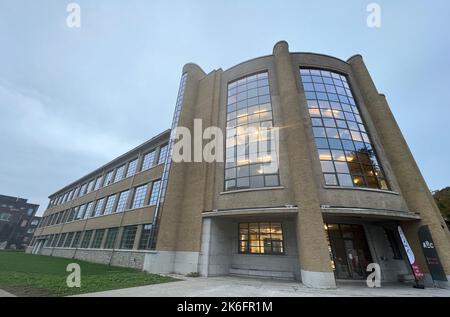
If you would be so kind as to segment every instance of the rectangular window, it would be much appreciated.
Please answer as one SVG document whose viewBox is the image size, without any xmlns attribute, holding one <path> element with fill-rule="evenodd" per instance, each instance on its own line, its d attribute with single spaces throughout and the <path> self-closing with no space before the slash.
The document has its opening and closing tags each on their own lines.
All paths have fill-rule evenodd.
<svg viewBox="0 0 450 317">
<path fill-rule="evenodd" d="M 80 191 L 81 187 L 79 186 L 75 189 L 74 196 L 75 198 L 79 196 Z"/>
<path fill-rule="evenodd" d="M 89 202 L 87 205 L 85 214 L 84 219 L 86 219 L 90 217 L 93 217 L 94 207 L 94 202 Z"/>
<path fill-rule="evenodd" d="M 131 208 L 139 208 L 143 206 L 144 204 L 145 197 L 147 192 L 147 189 L 148 185 L 146 184 L 140 186 L 135 188 L 133 200 Z"/>
<path fill-rule="evenodd" d="M 105 198 L 102 198 L 98 200 L 97 201 L 95 209 L 95 217 L 99 216 L 103 213 L 102 212 L 104 206 Z"/>
<path fill-rule="evenodd" d="M 128 208 L 127 204 L 129 192 L 129 190 L 127 190 L 120 193 L 117 205 L 116 212 L 122 212 Z"/>
<path fill-rule="evenodd" d="M 226 160 L 225 167 L 225 190 L 231 190 L 279 186 L 278 163 L 273 125 L 273 117 L 269 83 L 268 72 L 262 72 L 228 83 L 226 147 L 225 156 Z"/>
<path fill-rule="evenodd" d="M 88 187 L 88 192 L 92 192 L 94 190 L 95 184 L 95 179 L 93 179 L 89 182 Z"/>
<path fill-rule="evenodd" d="M 127 172 L 126 177 L 129 177 L 135 174 L 138 160 L 137 158 L 129 162 L 128 168 Z"/>
<path fill-rule="evenodd" d="M 106 174 L 104 179 L 103 186 L 107 186 L 107 185 L 111 184 L 113 174 L 113 170 L 110 171 L 106 173 L 108 174 Z"/>
<path fill-rule="evenodd" d="M 155 155 L 156 151 L 154 150 L 150 152 L 146 154 L 145 154 L 143 159 L 142 166 L 141 170 L 143 171 L 148 169 L 152 167 L 154 165 Z"/>
<path fill-rule="evenodd" d="M 161 184 L 161 180 L 155 180 L 157 181 L 153 181 L 152 185 L 152 189 L 149 200 L 149 205 L 156 205 L 158 198 L 158 196 Z"/>
<path fill-rule="evenodd" d="M 168 153 L 167 154 L 168 150 L 168 144 L 161 146 L 159 156 L 158 164 L 160 164 L 165 163 L 166 157 Z"/>
<path fill-rule="evenodd" d="M 68 233 L 66 240 L 64 244 L 65 249 L 70 247 L 72 243 L 72 239 L 73 239 L 75 233 L 73 232 L 69 232 L 71 233 Z"/>
<path fill-rule="evenodd" d="M 91 230 L 87 230 L 89 231 L 85 231 L 81 244 L 81 248 L 89 248 L 90 242 L 92 235 L 93 231 Z"/>
<path fill-rule="evenodd" d="M 124 227 L 121 242 L 120 249 L 132 249 L 133 247 L 137 229 L 137 226 L 135 225 L 133 226 L 128 226 Z"/>
<path fill-rule="evenodd" d="M 51 235 L 47 236 L 47 238 L 45 242 L 44 247 L 49 247 L 51 246 L 54 235 Z"/>
<path fill-rule="evenodd" d="M 61 234 L 57 244 L 57 247 L 62 247 L 64 244 L 65 238 L 66 240 L 67 233 L 62 233 L 64 234 Z"/>
<path fill-rule="evenodd" d="M 358 106 L 353 96 L 346 76 L 333 72 L 314 69 L 300 69 L 300 76 L 307 100 L 316 145 L 321 163 L 325 184 L 329 186 L 354 187 L 365 187 L 379 189 L 389 189 L 368 133 L 361 118 Z"/>
<path fill-rule="evenodd" d="M 87 191 L 87 188 L 88 184 L 86 183 L 82 185 L 80 191 L 80 196 L 85 195 Z"/>
<path fill-rule="evenodd" d="M 106 202 L 105 209 L 103 214 L 106 215 L 111 214 L 112 212 L 113 207 L 115 202 L 116 196 L 116 194 L 112 194 L 114 195 L 109 196 Z"/>
<path fill-rule="evenodd" d="M 119 181 L 123 178 L 124 174 L 125 165 L 121 165 L 123 166 L 118 167 L 116 171 L 116 173 L 114 178 L 114 182 L 118 182 Z"/>
<path fill-rule="evenodd" d="M 107 249 L 113 249 L 115 246 L 115 244 L 118 232 L 118 228 L 109 228 L 107 234 L 104 248 Z"/>
<path fill-rule="evenodd" d="M 84 204 L 80 206 L 79 206 L 77 215 L 76 216 L 76 220 L 83 219 L 84 217 L 84 215 L 86 211 L 86 206 L 88 205 Z"/>
<path fill-rule="evenodd" d="M 144 227 L 143 228 L 140 239 L 138 249 L 144 250 L 146 249 L 150 249 L 150 239 L 152 231 L 152 224 L 146 224 L 142 226 Z"/>
<path fill-rule="evenodd" d="M 284 245 L 282 227 L 281 223 L 239 223 L 239 253 L 260 254 L 284 254 Z"/>
<path fill-rule="evenodd" d="M 106 229 L 97 229 L 95 232 L 91 248 L 100 248 L 103 238 L 105 230 Z"/>
<path fill-rule="evenodd" d="M 102 176 L 98 176 L 100 177 L 97 177 L 95 183 L 94 190 L 98 190 L 101 186 L 102 180 Z"/>
<path fill-rule="evenodd" d="M 79 231 L 77 233 L 76 231 L 71 247 L 74 248 L 78 248 L 79 246 L 79 245 L 81 234 L 83 232 Z"/>
</svg>

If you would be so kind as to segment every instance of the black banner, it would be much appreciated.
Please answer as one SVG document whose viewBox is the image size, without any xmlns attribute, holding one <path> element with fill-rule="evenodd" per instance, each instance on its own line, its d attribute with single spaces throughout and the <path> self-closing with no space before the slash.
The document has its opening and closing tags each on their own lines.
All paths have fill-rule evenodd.
<svg viewBox="0 0 450 317">
<path fill-rule="evenodd" d="M 447 278 L 442 266 L 438 255 L 436 251 L 434 243 L 432 238 L 431 233 L 427 225 L 424 225 L 419 228 L 419 238 L 426 261 L 428 268 L 433 280 L 442 281 L 447 281 Z"/>
</svg>

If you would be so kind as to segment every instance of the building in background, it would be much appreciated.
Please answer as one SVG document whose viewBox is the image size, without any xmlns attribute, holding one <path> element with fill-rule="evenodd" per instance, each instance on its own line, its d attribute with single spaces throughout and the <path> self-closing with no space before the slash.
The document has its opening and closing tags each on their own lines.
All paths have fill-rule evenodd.
<svg viewBox="0 0 450 317">
<path fill-rule="evenodd" d="M 195 64 L 186 64 L 183 71 L 171 129 L 51 195 L 49 205 L 30 252 L 68 257 L 139 268 L 156 273 L 180 273 L 199 272 L 202 276 L 239 275 L 299 280 L 309 287 L 336 288 L 336 280 L 365 280 L 367 264 L 374 262 L 380 264 L 382 280 L 392 282 L 412 274 L 398 234 L 398 226 L 402 227 L 428 282 L 430 277 L 418 237 L 418 228 L 424 224 L 429 226 L 446 275 L 450 276 L 450 234 L 445 224 L 383 95 L 379 94 L 359 54 L 345 61 L 327 55 L 307 53 L 289 53 L 287 42 L 279 42 L 274 46 L 273 54 L 244 62 L 226 70 L 219 69 L 206 73 Z M 176 127 L 183 126 L 194 132 L 194 119 L 202 119 L 203 128 L 215 126 L 222 128 L 226 142 L 223 162 L 188 162 L 176 163 L 171 160 Z M 249 126 L 261 132 L 263 128 L 279 127 L 278 152 L 267 155 L 260 146 L 266 137 L 258 134 L 257 147 L 252 146 L 248 133 Z M 267 168 L 272 163 L 278 164 L 278 171 Z M 251 150 L 256 156 L 248 158 Z"/>
<path fill-rule="evenodd" d="M 3 195 L 0 195 L 0 248 L 3 249 L 7 248 L 20 249 L 26 248 L 30 244 L 35 230 L 39 223 L 40 217 L 35 216 L 36 213 L 40 205 L 27 203 L 27 199 Z"/>
</svg>

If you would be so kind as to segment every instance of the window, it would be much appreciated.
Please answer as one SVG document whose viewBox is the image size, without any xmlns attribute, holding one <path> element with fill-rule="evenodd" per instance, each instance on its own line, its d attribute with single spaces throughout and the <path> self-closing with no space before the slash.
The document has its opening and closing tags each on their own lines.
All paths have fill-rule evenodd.
<svg viewBox="0 0 450 317">
<path fill-rule="evenodd" d="M 105 200 L 105 198 L 102 198 L 98 200 L 97 201 L 95 209 L 95 217 L 100 216 L 102 212 Z"/>
<path fill-rule="evenodd" d="M 135 188 L 133 200 L 131 207 L 132 209 L 135 208 L 139 208 L 143 206 L 147 190 L 148 185 L 146 184 Z"/>
<path fill-rule="evenodd" d="M 50 247 L 52 243 L 53 237 L 53 235 L 49 235 L 48 237 L 47 235 L 47 238 L 45 242 L 44 247 Z"/>
<path fill-rule="evenodd" d="M 105 176 L 103 186 L 107 186 L 107 185 L 111 184 L 112 177 L 113 173 L 113 170 L 112 170 L 108 172 L 107 173 Z"/>
<path fill-rule="evenodd" d="M 66 248 L 69 248 L 71 246 L 73 237 L 74 237 L 75 232 L 71 232 L 69 233 L 68 234 L 66 240 L 64 244 L 65 249 Z"/>
<path fill-rule="evenodd" d="M 82 240 L 81 244 L 81 248 L 89 248 L 89 246 L 93 231 L 91 230 L 87 231 L 86 230 Z"/>
<path fill-rule="evenodd" d="M 140 239 L 138 249 L 150 249 L 150 239 L 152 231 L 152 224 L 146 224 L 142 226 L 144 227 L 143 228 Z"/>
<path fill-rule="evenodd" d="M 153 181 L 152 185 L 152 189 L 149 200 L 149 205 L 156 205 L 158 198 L 158 196 L 161 184 L 161 180 L 155 180 L 157 181 Z"/>
<path fill-rule="evenodd" d="M 87 204 L 85 216 L 84 217 L 85 219 L 89 217 L 93 217 L 94 216 L 93 212 L 94 206 L 94 202 L 91 202 Z"/>
<path fill-rule="evenodd" d="M 84 195 L 85 193 L 86 195 L 87 187 L 87 183 L 86 183 L 82 185 L 80 191 L 80 196 Z"/>
<path fill-rule="evenodd" d="M 34 210 L 33 208 L 29 208 L 27 211 L 27 215 L 30 216 L 33 214 Z"/>
<path fill-rule="evenodd" d="M 35 219 L 31 221 L 31 225 L 34 226 L 38 225 L 39 221 L 38 219 Z"/>
<path fill-rule="evenodd" d="M 30 234 L 34 233 L 35 229 L 31 228 L 27 230 L 27 234 Z"/>
<path fill-rule="evenodd" d="M 0 221 L 10 221 L 11 215 L 11 214 L 4 212 L 0 214 Z"/>
<path fill-rule="evenodd" d="M 64 243 L 65 239 L 67 235 L 67 233 L 62 233 L 64 234 L 61 234 L 57 244 L 57 247 L 62 247 Z"/>
<path fill-rule="evenodd" d="M 141 170 L 143 171 L 148 169 L 152 167 L 154 163 L 155 158 L 155 154 L 156 152 L 154 150 L 150 152 L 146 154 L 145 154 L 143 159 L 142 166 Z"/>
<path fill-rule="evenodd" d="M 132 249 L 133 247 L 137 229 L 137 226 L 125 226 L 123 230 L 123 234 L 122 236 L 120 248 L 123 249 Z"/>
<path fill-rule="evenodd" d="M 126 177 L 129 177 L 135 174 L 138 160 L 137 158 L 129 162 L 128 168 L 127 172 Z"/>
<path fill-rule="evenodd" d="M 127 204 L 129 192 L 129 190 L 127 190 L 120 193 L 116 209 L 116 212 L 122 212 L 127 209 Z"/>
<path fill-rule="evenodd" d="M 116 194 L 112 194 L 114 195 L 109 196 L 106 202 L 105 209 L 103 214 L 106 215 L 111 214 L 115 200 L 116 196 Z"/>
<path fill-rule="evenodd" d="M 93 239 L 91 248 L 100 248 L 103 238 L 105 230 L 106 229 L 97 229 L 95 232 L 94 238 Z"/>
<path fill-rule="evenodd" d="M 389 189 L 381 167 L 357 105 L 345 76 L 333 72 L 313 69 L 300 69 L 300 75 L 306 96 L 316 144 L 326 185 L 346 187 L 365 187 L 379 189 Z"/>
<path fill-rule="evenodd" d="M 88 192 L 92 192 L 94 190 L 95 184 L 95 179 L 93 179 L 89 182 L 88 187 Z"/>
<path fill-rule="evenodd" d="M 98 176 L 100 177 L 97 177 L 95 182 L 94 189 L 94 190 L 98 190 L 101 186 L 102 180 L 102 176 Z"/>
<path fill-rule="evenodd" d="M 117 236 L 118 232 L 118 228 L 109 228 L 107 234 L 104 248 L 107 249 L 113 249 L 115 245 L 115 243 Z"/>
<path fill-rule="evenodd" d="M 166 157 L 168 153 L 167 154 L 168 150 L 168 144 L 161 146 L 159 156 L 158 164 L 160 164 L 165 163 Z"/>
<path fill-rule="evenodd" d="M 270 187 L 279 185 L 277 149 L 273 144 L 275 140 L 272 136 L 273 118 L 268 76 L 267 71 L 237 80 L 228 84 L 226 148 L 225 155 L 226 159 L 225 168 L 225 190 L 232 190 L 250 188 Z"/>
<path fill-rule="evenodd" d="M 78 248 L 79 246 L 80 239 L 81 235 L 82 232 L 80 231 L 78 232 L 76 232 L 71 246 L 73 248 Z"/>
<path fill-rule="evenodd" d="M 79 186 L 75 189 L 74 196 L 75 198 L 79 196 L 80 191 L 81 187 Z"/>
<path fill-rule="evenodd" d="M 395 231 L 390 229 L 385 229 L 385 233 L 390 245 L 391 249 L 393 253 L 393 259 L 400 260 L 404 259 L 403 258 L 399 245 L 400 242 Z"/>
<path fill-rule="evenodd" d="M 76 216 L 76 220 L 83 219 L 85 214 L 87 205 L 86 204 L 82 204 L 84 205 L 79 206 L 77 215 Z"/>
<path fill-rule="evenodd" d="M 52 245 L 50 246 L 55 247 L 56 247 L 57 244 L 60 236 L 59 234 L 55 234 L 53 239 L 52 241 Z"/>
<path fill-rule="evenodd" d="M 114 178 L 114 182 L 118 182 L 119 181 L 123 178 L 124 174 L 125 165 L 121 165 L 123 166 L 118 167 L 116 171 L 116 173 Z"/>
<path fill-rule="evenodd" d="M 284 247 L 282 227 L 281 223 L 239 223 L 239 253 L 262 254 L 284 254 Z"/>
</svg>

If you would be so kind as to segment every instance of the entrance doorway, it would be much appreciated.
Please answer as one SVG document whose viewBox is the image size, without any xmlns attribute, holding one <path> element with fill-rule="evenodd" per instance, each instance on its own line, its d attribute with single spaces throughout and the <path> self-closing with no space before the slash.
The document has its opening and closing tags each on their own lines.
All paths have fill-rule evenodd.
<svg viewBox="0 0 450 317">
<path fill-rule="evenodd" d="M 367 275 L 366 269 L 368 264 L 372 262 L 372 258 L 369 249 L 365 235 L 363 225 L 347 224 L 326 224 L 334 269 L 335 275 L 337 279 L 365 279 Z"/>
</svg>

